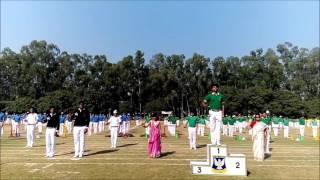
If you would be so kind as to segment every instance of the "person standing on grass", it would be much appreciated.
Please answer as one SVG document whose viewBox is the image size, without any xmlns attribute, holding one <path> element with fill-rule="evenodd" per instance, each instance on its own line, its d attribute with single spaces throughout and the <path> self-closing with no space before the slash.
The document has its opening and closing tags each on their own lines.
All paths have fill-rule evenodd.
<svg viewBox="0 0 320 180">
<path fill-rule="evenodd" d="M 300 137 L 303 138 L 304 137 L 305 129 L 305 121 L 304 116 L 301 116 L 299 119 L 299 125 Z"/>
<path fill-rule="evenodd" d="M 5 114 L 4 113 L 0 111 L 0 137 L 3 136 L 3 132 L 4 130 L 3 125 L 4 127 Z"/>
<path fill-rule="evenodd" d="M 113 116 L 111 116 L 109 120 L 108 119 L 107 123 L 110 124 L 111 141 L 111 148 L 116 148 L 117 144 L 117 140 L 119 127 L 121 122 L 121 118 L 118 115 L 117 109 L 113 111 Z"/>
<path fill-rule="evenodd" d="M 88 111 L 85 109 L 85 105 L 83 101 L 82 100 L 79 104 L 79 106 L 78 110 L 76 110 L 73 116 L 74 118 L 74 126 L 73 130 L 74 144 L 75 153 L 74 154 L 74 158 L 80 158 L 83 156 L 85 144 L 85 134 L 87 133 L 90 119 L 90 115 Z"/>
<path fill-rule="evenodd" d="M 67 127 L 68 134 L 71 134 L 72 132 L 72 122 L 73 124 L 72 117 L 72 113 L 68 112 L 67 116 L 66 114 L 66 119 L 65 119 Z"/>
<path fill-rule="evenodd" d="M 264 160 L 265 152 L 265 147 L 264 149 L 265 143 L 265 139 L 266 125 L 263 123 L 261 123 L 259 115 L 256 115 L 255 119 L 251 124 L 252 132 L 253 148 L 253 152 L 254 160 L 258 161 L 262 161 Z"/>
<path fill-rule="evenodd" d="M 189 140 L 190 150 L 194 149 L 195 150 L 197 149 L 196 144 L 196 132 L 198 120 L 198 117 L 194 115 L 194 112 L 190 112 L 190 117 L 189 115 L 186 119 L 185 126 L 184 125 L 185 129 L 188 123 L 188 136 Z"/>
<path fill-rule="evenodd" d="M 149 127 L 150 128 L 149 132 L 148 147 L 148 154 L 150 158 L 159 158 L 161 154 L 161 131 L 160 133 L 161 127 L 158 115 L 157 115 L 153 113 L 150 122 L 145 124 L 145 127 Z"/>
<path fill-rule="evenodd" d="M 21 115 L 17 114 L 15 114 L 13 118 L 14 122 L 14 126 L 13 130 L 14 128 L 14 133 L 16 137 L 20 137 L 20 129 Z"/>
<path fill-rule="evenodd" d="M 198 127 L 197 132 L 198 135 L 203 136 L 204 136 L 204 134 L 206 122 L 204 115 L 201 115 L 199 119 Z"/>
<path fill-rule="evenodd" d="M 25 147 L 33 147 L 34 141 L 34 133 L 38 118 L 38 116 L 36 112 L 35 114 L 35 109 L 32 107 L 31 106 L 29 113 L 26 118 L 27 128 L 27 146 Z"/>
<path fill-rule="evenodd" d="M 228 119 L 228 135 L 229 137 L 233 137 L 235 129 L 236 116 L 234 115 Z"/>
<path fill-rule="evenodd" d="M 272 125 L 275 137 L 276 136 L 277 137 L 279 133 L 279 127 L 280 129 L 279 121 L 280 119 L 274 115 L 271 119 L 272 119 Z"/>
<path fill-rule="evenodd" d="M 222 130 L 222 135 L 226 135 L 227 137 L 228 133 L 228 121 L 229 117 L 227 114 L 224 118 L 223 116 L 222 123 L 223 123 Z"/>
<path fill-rule="evenodd" d="M 146 126 L 145 131 L 145 134 L 146 138 L 149 138 L 149 131 L 150 129 L 148 125 L 147 127 L 146 124 L 148 124 L 151 120 L 151 118 L 149 113 L 147 113 L 146 115 L 145 113 L 144 121 L 145 119 L 144 126 Z"/>
<path fill-rule="evenodd" d="M 59 117 L 60 124 L 59 131 L 59 135 L 62 136 L 64 132 L 64 127 L 66 115 L 65 117 L 64 112 L 61 112 L 60 116 Z"/>
<path fill-rule="evenodd" d="M 55 134 L 58 132 L 60 124 L 59 120 L 59 116 L 55 111 L 54 107 L 50 107 L 47 113 L 47 117 L 45 121 L 47 123 L 46 134 L 46 157 L 49 158 L 53 158 L 55 153 Z"/>
<path fill-rule="evenodd" d="M 209 105 L 209 111 L 210 119 L 209 117 L 211 143 L 215 145 L 222 145 L 220 144 L 221 126 L 222 118 L 224 115 L 224 96 L 218 90 L 218 85 L 213 83 L 210 87 L 211 92 L 206 96 L 202 102 L 202 106 L 204 107 L 208 107 Z"/>
<path fill-rule="evenodd" d="M 311 121 L 311 125 L 312 129 L 313 138 L 317 138 L 318 137 L 317 132 L 318 134 L 317 130 L 318 132 L 318 123 L 316 118 L 315 115 Z"/>
<path fill-rule="evenodd" d="M 288 117 L 283 117 L 283 124 L 284 134 L 284 138 L 289 138 L 289 121 L 290 121 Z"/>
<path fill-rule="evenodd" d="M 265 153 L 271 154 L 270 153 L 272 152 L 270 152 L 270 148 L 271 132 L 271 128 L 270 126 L 271 122 L 271 118 L 266 114 L 268 113 L 263 113 L 259 118 L 261 119 L 261 123 L 263 123 L 266 127 L 265 145 Z"/>
</svg>

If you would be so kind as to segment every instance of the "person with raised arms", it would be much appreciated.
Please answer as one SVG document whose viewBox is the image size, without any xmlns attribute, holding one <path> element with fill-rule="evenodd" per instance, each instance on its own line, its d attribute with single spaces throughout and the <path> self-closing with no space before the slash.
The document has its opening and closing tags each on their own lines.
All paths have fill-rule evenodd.
<svg viewBox="0 0 320 180">
<path fill-rule="evenodd" d="M 201 103 L 203 107 L 209 107 L 209 116 L 210 114 L 209 122 L 211 143 L 215 145 L 221 145 L 220 142 L 220 138 L 221 126 L 222 118 L 224 114 L 224 96 L 218 90 L 218 85 L 213 83 L 210 87 L 211 92 L 207 95 L 205 96 L 203 101 Z"/>
<path fill-rule="evenodd" d="M 119 127 L 121 122 L 121 118 L 118 115 L 117 109 L 113 111 L 113 116 L 111 116 L 107 122 L 109 125 L 110 123 L 111 143 L 111 148 L 116 148 L 117 146 L 117 140 Z"/>
</svg>

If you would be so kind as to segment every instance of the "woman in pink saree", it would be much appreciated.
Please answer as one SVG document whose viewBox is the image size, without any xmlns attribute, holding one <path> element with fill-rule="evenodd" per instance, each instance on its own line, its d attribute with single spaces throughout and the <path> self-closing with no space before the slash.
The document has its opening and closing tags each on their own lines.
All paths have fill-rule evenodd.
<svg viewBox="0 0 320 180">
<path fill-rule="evenodd" d="M 150 122 L 145 125 L 147 128 L 149 125 L 149 131 L 148 148 L 148 154 L 150 158 L 159 158 L 161 154 L 161 138 L 160 125 L 160 121 L 158 121 L 158 117 L 157 116 L 153 116 Z"/>
</svg>

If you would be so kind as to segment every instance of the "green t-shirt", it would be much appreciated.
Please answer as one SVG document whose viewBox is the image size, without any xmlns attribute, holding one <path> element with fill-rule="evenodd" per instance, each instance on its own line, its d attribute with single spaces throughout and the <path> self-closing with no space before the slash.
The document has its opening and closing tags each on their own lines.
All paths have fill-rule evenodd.
<svg viewBox="0 0 320 180">
<path fill-rule="evenodd" d="M 223 117 L 222 120 L 223 125 L 227 125 L 228 123 L 229 117 Z"/>
<path fill-rule="evenodd" d="M 279 124 L 279 118 L 275 117 L 272 117 L 272 122 L 275 124 Z"/>
<path fill-rule="evenodd" d="M 236 120 L 235 118 L 231 118 L 231 116 L 228 120 L 228 124 L 230 125 L 234 125 Z"/>
<path fill-rule="evenodd" d="M 206 123 L 206 121 L 204 117 L 200 117 L 202 118 L 199 118 L 199 123 L 203 125 L 207 124 Z"/>
<path fill-rule="evenodd" d="M 168 121 L 172 123 L 172 124 L 176 124 L 176 122 L 178 119 L 178 117 L 174 116 L 169 116 L 168 119 Z"/>
<path fill-rule="evenodd" d="M 262 118 L 262 120 L 261 120 L 264 124 L 269 125 L 271 121 L 271 118 L 269 117 L 264 117 L 266 118 Z"/>
<path fill-rule="evenodd" d="M 198 117 L 196 116 L 188 116 L 186 119 L 188 123 L 188 127 L 196 127 L 197 121 L 198 121 Z"/>
<path fill-rule="evenodd" d="M 213 110 L 220 110 L 222 109 L 222 105 L 224 97 L 223 94 L 219 93 L 215 94 L 209 93 L 206 97 L 205 95 L 204 101 L 208 103 L 210 109 Z"/>
<path fill-rule="evenodd" d="M 299 121 L 299 125 L 305 125 L 305 121 L 304 118 L 300 118 Z"/>
<path fill-rule="evenodd" d="M 252 122 L 253 120 L 253 116 L 248 116 L 247 118 L 249 122 Z"/>
<path fill-rule="evenodd" d="M 148 123 L 152 120 L 151 119 L 149 115 L 148 114 L 145 118 L 145 122 Z"/>
<path fill-rule="evenodd" d="M 286 118 L 284 119 L 283 120 L 283 125 L 285 126 L 289 126 L 289 120 L 290 119 Z"/>
<path fill-rule="evenodd" d="M 316 119 L 313 119 L 311 122 L 312 127 L 313 126 L 317 126 L 318 124 Z"/>
<path fill-rule="evenodd" d="M 244 117 L 239 117 L 241 118 L 238 118 L 239 123 L 240 122 L 244 122 L 245 121 Z"/>
</svg>

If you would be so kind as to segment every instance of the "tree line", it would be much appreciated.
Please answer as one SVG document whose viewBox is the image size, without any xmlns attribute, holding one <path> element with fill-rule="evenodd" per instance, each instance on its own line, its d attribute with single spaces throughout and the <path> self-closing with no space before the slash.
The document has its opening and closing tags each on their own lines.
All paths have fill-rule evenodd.
<svg viewBox="0 0 320 180">
<path fill-rule="evenodd" d="M 189 59 L 182 54 L 167 55 L 160 53 L 156 54 L 146 62 L 143 51 L 137 50 L 134 55 L 128 55 L 116 63 L 109 62 L 106 55 L 73 54 L 65 51 L 61 51 L 57 45 L 43 41 L 33 41 L 28 45 L 22 46 L 20 52 L 15 52 L 8 48 L 4 48 L 0 53 L 0 109 L 15 112 L 22 112 L 33 106 L 43 113 L 50 105 L 64 111 L 75 109 L 80 100 L 84 100 L 87 104 L 88 109 L 92 112 L 108 112 L 116 108 L 121 111 L 132 112 L 144 112 L 167 110 L 172 110 L 179 115 L 194 109 L 203 112 L 200 103 L 205 95 L 209 92 L 208 86 L 213 82 L 219 83 L 220 90 L 225 96 L 226 114 L 236 112 L 245 114 L 249 111 L 256 112 L 262 112 L 268 110 L 274 113 L 289 116 L 297 116 L 304 114 L 311 116 L 319 114 L 320 106 L 320 52 L 318 46 L 312 49 L 300 48 L 289 42 L 281 43 L 275 49 L 256 49 L 242 57 L 231 56 L 226 58 L 220 56 L 212 58 L 195 53 Z"/>
</svg>

